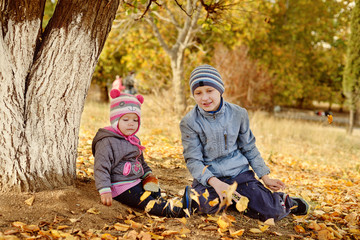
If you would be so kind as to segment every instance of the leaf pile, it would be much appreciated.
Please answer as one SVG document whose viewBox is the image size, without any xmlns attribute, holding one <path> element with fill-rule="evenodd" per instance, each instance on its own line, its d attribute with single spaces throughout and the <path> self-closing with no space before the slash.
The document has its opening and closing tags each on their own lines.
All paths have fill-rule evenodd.
<svg viewBox="0 0 360 240">
<path fill-rule="evenodd" d="M 299 159 L 292 156 L 286 156 L 279 154 L 271 154 L 266 161 L 272 171 L 272 177 L 282 179 L 288 187 L 284 190 L 292 196 L 301 196 L 309 202 L 311 207 L 309 214 L 305 216 L 291 216 L 278 222 L 268 219 L 265 223 L 244 217 L 243 212 L 247 205 L 246 199 L 241 197 L 236 207 L 239 212 L 223 211 L 215 215 L 193 215 L 189 218 L 171 219 L 151 216 L 145 212 L 138 212 L 127 208 L 128 215 L 124 216 L 120 215 L 113 223 L 105 224 L 102 229 L 79 229 L 78 224 L 81 218 L 71 219 L 56 216 L 52 222 L 41 221 L 36 224 L 27 224 L 23 222 L 13 222 L 12 226 L 0 233 L 0 239 L 144 239 L 193 239 L 196 234 L 202 233 L 206 236 L 215 236 L 207 239 L 241 239 L 245 238 L 282 239 L 360 239 L 360 177 L 358 169 L 351 169 L 335 168 L 325 164 L 319 165 L 309 160 Z M 173 141 L 161 134 L 150 134 L 142 137 L 142 145 L 146 146 L 145 159 L 153 168 L 174 169 L 186 169 L 182 155 L 182 149 L 180 141 Z M 91 152 L 92 133 L 81 129 L 77 165 L 78 178 L 87 179 L 93 179 L 93 167 L 94 159 Z M 87 210 L 84 214 L 102 215 L 101 211 L 94 207 Z M 32 196 L 23 203 L 31 206 L 36 199 Z M 291 226 L 292 232 L 286 231 L 285 226 Z M 220 204 L 219 201 L 213 201 L 213 205 Z M 232 196 L 230 190 L 227 195 Z M 203 196 L 207 198 L 206 192 Z"/>
</svg>

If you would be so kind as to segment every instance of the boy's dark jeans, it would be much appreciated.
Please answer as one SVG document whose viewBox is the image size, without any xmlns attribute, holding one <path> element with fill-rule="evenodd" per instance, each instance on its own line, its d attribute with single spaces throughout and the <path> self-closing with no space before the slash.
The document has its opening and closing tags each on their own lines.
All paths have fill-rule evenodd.
<svg viewBox="0 0 360 240">
<path fill-rule="evenodd" d="M 248 208 L 246 209 L 244 214 L 250 217 L 265 221 L 270 218 L 274 218 L 274 220 L 278 220 L 286 216 L 290 213 L 290 208 L 295 204 L 292 199 L 282 192 L 272 192 L 268 189 L 259 181 L 255 177 L 253 171 L 249 170 L 238 175 L 232 178 L 230 177 L 220 177 L 219 179 L 231 185 L 235 181 L 238 183 L 237 192 L 242 195 L 247 197 L 249 199 Z M 210 207 L 209 202 L 219 197 L 214 188 L 204 186 L 196 180 L 194 180 L 192 186 L 200 195 L 199 199 L 200 203 L 199 211 L 203 213 L 216 213 L 220 204 Z M 209 191 L 209 196 L 207 200 L 202 196 L 206 189 Z"/>
<path fill-rule="evenodd" d="M 185 213 L 182 208 L 176 207 L 171 208 L 169 203 L 167 207 L 166 205 L 167 201 L 162 198 L 160 192 L 152 192 L 150 196 L 141 202 L 140 199 L 142 195 L 143 195 L 145 191 L 142 186 L 142 183 L 140 183 L 135 186 L 131 188 L 119 195 L 113 198 L 113 199 L 118 201 L 131 207 L 144 210 L 150 200 L 157 200 L 153 207 L 148 213 L 152 215 L 171 217 L 184 217 Z"/>
</svg>

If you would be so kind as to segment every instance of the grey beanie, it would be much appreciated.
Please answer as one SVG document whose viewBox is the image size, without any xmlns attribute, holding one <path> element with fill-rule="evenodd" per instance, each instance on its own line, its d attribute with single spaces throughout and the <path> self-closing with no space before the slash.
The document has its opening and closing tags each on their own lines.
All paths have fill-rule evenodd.
<svg viewBox="0 0 360 240">
<path fill-rule="evenodd" d="M 203 65 L 196 67 L 192 72 L 190 77 L 189 86 L 190 84 L 191 93 L 194 94 L 194 91 L 197 87 L 202 86 L 209 86 L 213 87 L 219 91 L 221 95 L 224 93 L 225 89 L 220 73 L 213 67 L 209 65 Z"/>
</svg>

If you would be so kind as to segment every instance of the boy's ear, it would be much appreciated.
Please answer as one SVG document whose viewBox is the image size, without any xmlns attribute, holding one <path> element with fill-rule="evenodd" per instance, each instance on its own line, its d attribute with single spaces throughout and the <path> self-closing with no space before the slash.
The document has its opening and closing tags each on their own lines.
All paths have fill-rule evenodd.
<svg viewBox="0 0 360 240">
<path fill-rule="evenodd" d="M 137 95 L 136 97 L 142 105 L 143 101 L 144 103 L 144 99 L 142 95 Z"/>
</svg>

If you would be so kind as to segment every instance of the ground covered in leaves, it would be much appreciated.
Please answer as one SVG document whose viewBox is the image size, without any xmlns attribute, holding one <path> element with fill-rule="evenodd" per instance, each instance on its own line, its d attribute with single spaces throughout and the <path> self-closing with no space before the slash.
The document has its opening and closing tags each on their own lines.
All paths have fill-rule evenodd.
<svg viewBox="0 0 360 240">
<path fill-rule="evenodd" d="M 74 186 L 52 191 L 19 194 L 11 193 L 0 195 L 0 239 L 154 239 L 311 239 L 360 239 L 360 186 L 359 163 L 358 149 L 348 156 L 352 159 L 342 159 L 342 161 L 351 161 L 356 164 L 351 168 L 338 168 L 333 165 L 320 164 L 294 156 L 270 153 L 262 154 L 272 171 L 272 177 L 282 179 L 287 185 L 286 192 L 293 196 L 301 196 L 308 200 L 311 206 L 310 212 L 307 216 L 297 217 L 291 215 L 275 223 L 270 222 L 264 223 L 245 217 L 242 213 L 232 210 L 212 216 L 195 214 L 189 218 L 176 219 L 162 218 L 148 215 L 142 211 L 131 209 L 115 201 L 111 207 L 101 205 L 98 193 L 95 188 L 93 177 L 93 158 L 91 152 L 91 143 L 94 133 L 82 129 L 80 133 L 79 154 L 77 165 L 77 180 Z M 147 147 L 145 154 L 145 158 L 159 179 L 163 193 L 167 198 L 180 197 L 183 193 L 184 187 L 191 184 L 191 177 L 184 164 L 181 145 L 180 141 L 168 138 L 160 131 L 142 135 L 142 144 Z"/>
</svg>

